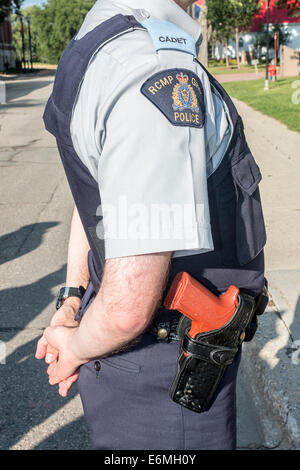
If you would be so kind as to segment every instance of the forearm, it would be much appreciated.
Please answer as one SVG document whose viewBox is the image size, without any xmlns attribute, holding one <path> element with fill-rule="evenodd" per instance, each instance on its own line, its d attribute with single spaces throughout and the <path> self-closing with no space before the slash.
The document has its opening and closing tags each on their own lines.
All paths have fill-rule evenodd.
<svg viewBox="0 0 300 470">
<path fill-rule="evenodd" d="M 89 280 L 87 257 L 89 249 L 89 245 L 77 210 L 75 207 L 71 224 L 68 254 L 68 260 L 66 285 L 70 287 L 78 287 L 81 285 L 87 287 Z M 62 326 L 72 328 L 78 327 L 78 322 L 74 319 L 79 309 L 81 300 L 76 297 L 69 297 L 64 301 L 62 306 L 56 312 L 51 321 L 51 327 L 55 327 Z M 52 357 L 51 361 L 56 358 L 58 351 L 48 343 L 43 336 L 37 346 L 36 356 L 38 359 L 42 359 L 51 355 Z"/>
<path fill-rule="evenodd" d="M 82 286 L 87 289 L 89 279 L 88 262 L 87 261 L 90 248 L 83 226 L 76 207 L 75 207 L 72 219 L 69 242 L 68 251 L 66 286 L 73 287 L 77 287 Z M 64 302 L 73 306 L 74 306 L 76 311 L 79 308 L 80 300 L 75 297 L 71 297 Z"/>
<path fill-rule="evenodd" d="M 67 277 L 66 282 L 67 286 L 77 287 L 81 286 L 87 287 L 89 280 L 89 276 L 87 260 L 88 251 L 90 250 L 89 244 L 76 207 L 75 207 L 72 220 L 69 243 L 68 252 Z"/>
<path fill-rule="evenodd" d="M 154 313 L 159 305 L 166 281 L 171 254 L 166 252 L 161 254 L 138 256 L 107 261 L 105 268 L 101 288 L 95 300 L 86 313 L 71 340 L 70 347 L 75 355 L 83 362 L 96 358 L 102 357 L 118 350 L 130 343 L 144 331 L 151 321 Z"/>
</svg>

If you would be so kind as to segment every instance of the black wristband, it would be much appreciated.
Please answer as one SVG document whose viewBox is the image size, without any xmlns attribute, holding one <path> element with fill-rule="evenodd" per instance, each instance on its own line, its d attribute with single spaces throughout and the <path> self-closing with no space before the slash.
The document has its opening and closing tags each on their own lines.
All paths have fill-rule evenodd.
<svg viewBox="0 0 300 470">
<path fill-rule="evenodd" d="M 82 299 L 86 290 L 83 286 L 78 287 L 80 288 L 70 287 L 64 287 L 60 289 L 57 296 L 56 309 L 58 310 L 63 304 L 64 300 L 65 300 L 70 297 L 76 297 L 80 299 Z"/>
</svg>

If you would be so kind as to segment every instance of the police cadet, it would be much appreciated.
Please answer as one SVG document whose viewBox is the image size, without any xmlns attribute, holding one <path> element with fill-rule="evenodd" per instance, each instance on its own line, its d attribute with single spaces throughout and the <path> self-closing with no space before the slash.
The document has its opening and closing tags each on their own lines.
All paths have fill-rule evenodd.
<svg viewBox="0 0 300 470">
<path fill-rule="evenodd" d="M 38 344 L 36 358 L 47 358 L 50 385 L 59 384 L 59 393 L 66 397 L 73 383 L 77 381 L 94 449 L 157 450 L 234 449 L 236 445 L 236 380 L 241 348 L 223 348 L 233 356 L 217 377 L 205 375 L 212 362 L 218 368 L 220 362 L 211 354 L 200 378 L 214 391 L 210 404 L 200 413 L 171 399 L 169 390 L 176 374 L 180 335 L 177 327 L 181 313 L 162 307 L 164 299 L 175 276 L 180 272 L 186 272 L 218 297 L 234 284 L 249 298 L 257 299 L 265 287 L 263 248 L 266 238 L 258 185 L 262 177 L 245 139 L 242 121 L 229 97 L 220 85 L 196 59 L 201 41 L 201 27 L 183 10 L 194 2 L 187 0 L 98 0 L 88 14 L 77 36 L 70 42 L 60 61 L 52 94 L 47 105 L 44 117 L 46 127 L 55 137 L 76 206 L 71 227 L 66 287 L 61 289 L 58 300 L 58 311 Z"/>
</svg>

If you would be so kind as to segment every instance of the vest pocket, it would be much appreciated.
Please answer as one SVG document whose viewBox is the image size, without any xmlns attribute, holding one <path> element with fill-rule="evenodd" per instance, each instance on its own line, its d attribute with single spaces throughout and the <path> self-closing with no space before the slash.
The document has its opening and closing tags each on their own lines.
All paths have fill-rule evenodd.
<svg viewBox="0 0 300 470">
<path fill-rule="evenodd" d="M 258 255 L 262 250 L 266 243 L 266 233 L 264 220 L 259 190 L 259 184 L 262 178 L 259 168 L 255 161 L 253 156 L 248 147 L 239 155 L 237 159 L 232 160 L 231 165 L 231 170 L 236 192 L 236 254 L 238 262 L 241 266 L 246 265 Z"/>
</svg>

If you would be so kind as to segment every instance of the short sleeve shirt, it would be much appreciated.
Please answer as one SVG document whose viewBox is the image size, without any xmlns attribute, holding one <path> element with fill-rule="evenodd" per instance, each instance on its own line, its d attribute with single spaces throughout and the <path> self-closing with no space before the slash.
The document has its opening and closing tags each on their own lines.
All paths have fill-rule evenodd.
<svg viewBox="0 0 300 470">
<path fill-rule="evenodd" d="M 212 164 L 211 155 L 216 152 L 228 134 L 229 125 L 224 117 L 222 135 L 216 139 L 215 112 L 217 104 L 211 93 L 208 78 L 191 53 L 175 48 L 156 50 L 153 39 L 147 30 L 137 30 L 114 40 L 102 48 L 94 57 L 85 75 L 74 109 L 71 127 L 71 133 L 75 150 L 98 184 L 102 204 L 98 215 L 103 216 L 103 226 L 98 235 L 105 239 L 105 259 L 170 251 L 176 256 L 190 255 L 213 250 L 207 189 L 208 163 Z M 162 28 L 161 37 L 166 32 Z"/>
</svg>

